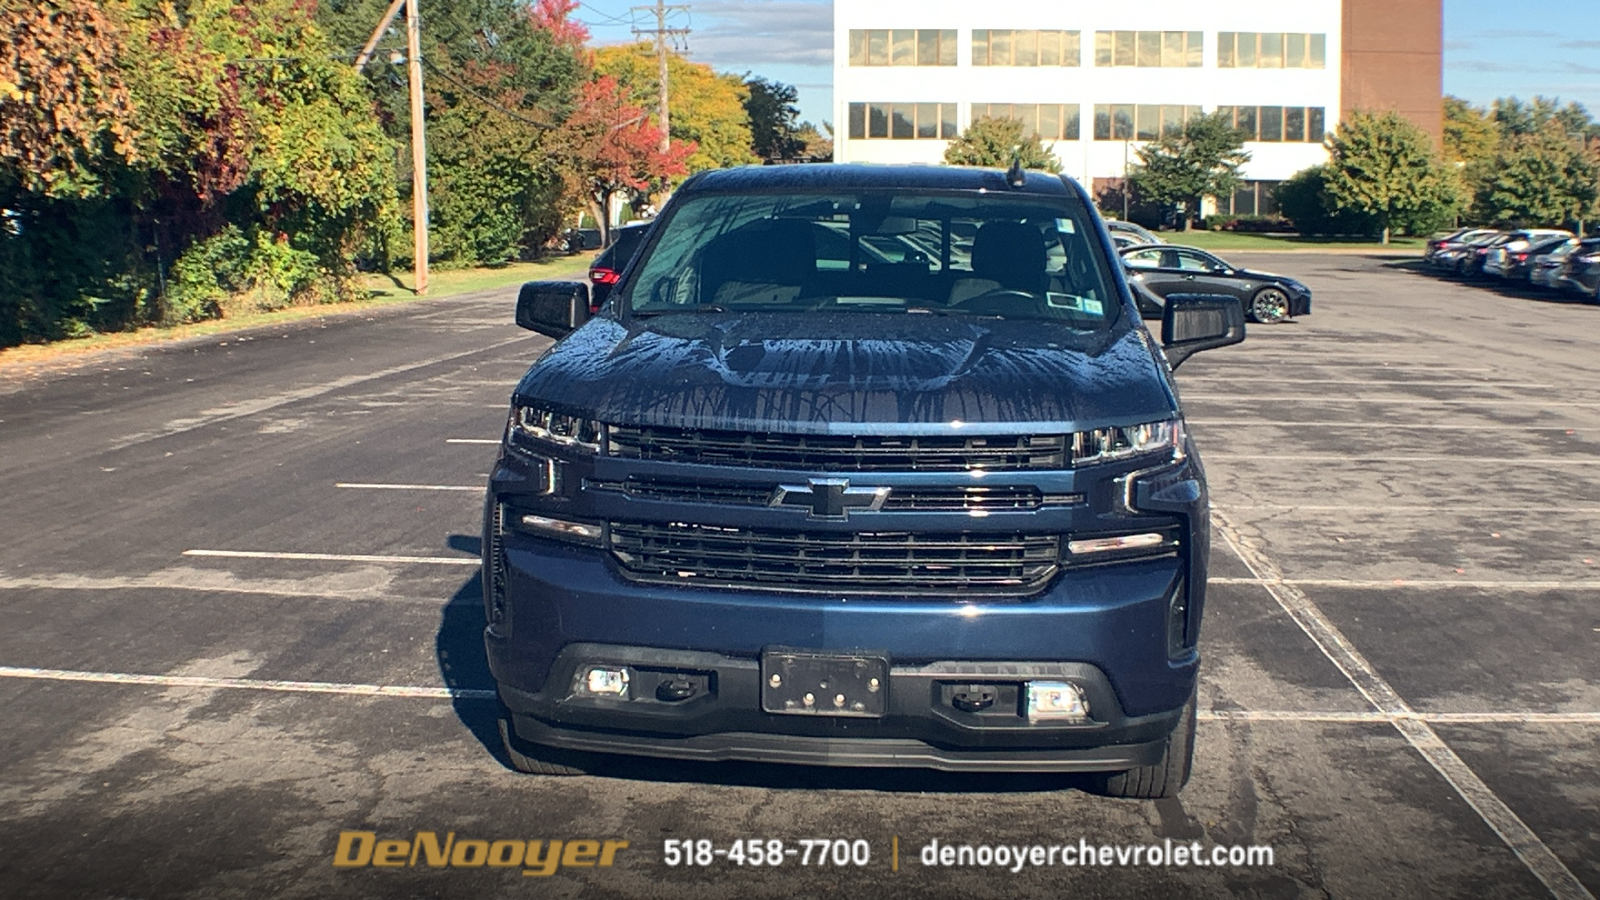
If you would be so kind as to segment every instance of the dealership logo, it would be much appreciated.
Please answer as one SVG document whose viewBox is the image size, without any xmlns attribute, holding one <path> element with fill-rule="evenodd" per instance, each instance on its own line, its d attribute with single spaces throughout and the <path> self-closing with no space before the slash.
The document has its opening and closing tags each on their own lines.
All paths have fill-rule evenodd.
<svg viewBox="0 0 1600 900">
<path fill-rule="evenodd" d="M 522 868 L 522 875 L 537 877 L 553 875 L 559 868 L 612 867 L 618 852 L 630 846 L 626 840 L 504 840 L 458 839 L 454 832 L 447 833 L 441 842 L 436 831 L 417 832 L 413 839 L 380 840 L 374 831 L 341 831 L 335 850 L 333 866 L 339 868 L 377 867 L 382 868 L 411 868 L 419 866 L 431 868 Z"/>
<path fill-rule="evenodd" d="M 810 518 L 835 519 L 845 518 L 851 509 L 880 511 L 892 490 L 888 487 L 851 487 L 849 481 L 843 478 L 811 478 L 806 485 L 781 485 L 776 488 L 768 502 L 771 507 L 789 506 L 806 508 Z"/>
</svg>

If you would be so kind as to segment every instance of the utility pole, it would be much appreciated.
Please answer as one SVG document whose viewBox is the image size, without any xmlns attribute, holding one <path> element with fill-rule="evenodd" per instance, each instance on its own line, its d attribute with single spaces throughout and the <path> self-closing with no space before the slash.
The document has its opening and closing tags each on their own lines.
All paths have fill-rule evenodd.
<svg viewBox="0 0 1600 900">
<path fill-rule="evenodd" d="M 354 66 L 357 72 L 361 71 L 370 59 L 377 45 L 401 9 L 405 8 L 407 21 L 408 67 L 413 165 L 414 248 L 414 278 L 416 295 L 426 294 L 428 284 L 428 254 L 429 250 L 425 128 L 420 45 L 420 19 L 417 0 L 394 0 L 358 56 Z"/>
<path fill-rule="evenodd" d="M 632 12 L 645 12 L 654 16 L 657 26 L 653 29 L 632 28 L 635 36 L 654 35 L 658 60 L 658 83 L 659 119 L 661 132 L 660 151 L 665 154 L 670 148 L 669 130 L 670 126 L 669 101 L 668 51 L 667 38 L 673 37 L 675 46 L 679 37 L 686 37 L 691 30 L 685 27 L 671 28 L 667 26 L 668 15 L 673 12 L 689 10 L 687 5 L 667 5 L 664 0 L 656 0 L 655 5 L 650 7 L 642 6 L 630 8 Z"/>
<path fill-rule="evenodd" d="M 428 203 L 426 165 L 426 145 L 420 40 L 420 19 L 417 0 L 405 0 L 407 23 L 408 61 L 413 167 L 414 255 L 415 294 L 425 295 L 428 288 L 429 262 Z"/>
</svg>

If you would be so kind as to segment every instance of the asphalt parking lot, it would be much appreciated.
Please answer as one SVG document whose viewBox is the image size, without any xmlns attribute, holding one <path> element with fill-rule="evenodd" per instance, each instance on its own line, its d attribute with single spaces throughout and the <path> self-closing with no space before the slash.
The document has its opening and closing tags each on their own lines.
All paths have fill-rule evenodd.
<svg viewBox="0 0 1600 900">
<path fill-rule="evenodd" d="M 1062 897 L 1593 897 L 1600 877 L 1600 307 L 1552 298 L 1496 295 L 1423 274 L 1419 264 L 1357 255 L 1233 255 L 1231 262 L 1298 276 L 1316 291 L 1314 315 L 1282 326 L 1253 328 L 1246 344 L 1195 357 L 1178 377 L 1209 475 L 1216 511 L 1196 772 L 1182 798 L 1152 803 L 1098 799 L 1063 779 L 617 761 L 598 775 L 556 780 L 515 774 L 502 762 L 483 657 L 476 557 L 482 491 L 511 385 L 547 342 L 511 325 L 511 292 L 444 300 L 115 357 L 42 379 L 0 381 L 0 896 L 11 898 L 326 897 Z M 517 868 L 334 868 L 337 836 L 352 829 L 405 840 L 422 830 L 485 839 L 626 839 L 613 864 L 526 879 Z M 1275 864 L 1256 868 L 925 868 L 917 854 L 927 844 L 1077 843 L 1270 844 Z M 868 866 L 666 867 L 664 840 L 865 839 L 873 856 Z"/>
</svg>

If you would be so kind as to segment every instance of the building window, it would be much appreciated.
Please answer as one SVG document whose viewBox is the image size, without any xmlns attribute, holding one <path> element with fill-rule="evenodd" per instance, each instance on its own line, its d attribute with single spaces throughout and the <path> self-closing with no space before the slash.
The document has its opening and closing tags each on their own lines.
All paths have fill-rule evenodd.
<svg viewBox="0 0 1600 900">
<path fill-rule="evenodd" d="M 1167 135 L 1181 133 L 1189 120 L 1204 114 L 1201 106 L 1171 105 L 1095 105 L 1094 140 L 1130 140 L 1151 141 Z"/>
<path fill-rule="evenodd" d="M 1223 68 L 1287 68 L 1324 69 L 1326 64 L 1326 35 L 1321 34 L 1249 33 L 1221 32 L 1218 36 L 1218 67 Z"/>
<path fill-rule="evenodd" d="M 974 122 L 982 118 L 1016 119 L 1022 122 L 1024 137 L 1039 136 L 1043 141 L 1079 140 L 1080 107 L 1076 104 L 975 104 L 971 105 L 971 117 Z"/>
<path fill-rule="evenodd" d="M 1095 65 L 1099 67 L 1201 67 L 1203 60 L 1203 32 L 1100 31 L 1095 33 Z"/>
<path fill-rule="evenodd" d="M 849 139 L 891 139 L 900 140 L 923 139 L 953 139 L 957 136 L 956 119 L 956 103 L 874 103 L 849 103 Z"/>
<path fill-rule="evenodd" d="M 1235 128 L 1246 133 L 1246 141 L 1310 143 L 1321 143 L 1325 136 L 1325 108 L 1311 107 L 1242 106 L 1238 107 L 1218 107 L 1218 113 L 1230 118 Z"/>
<path fill-rule="evenodd" d="M 974 30 L 972 41 L 972 65 L 977 66 L 1057 66 L 1078 67 L 1081 58 L 1080 31 L 1056 31 Z"/>
<path fill-rule="evenodd" d="M 1280 181 L 1243 181 L 1230 197 L 1217 199 L 1218 212 L 1225 215 L 1242 216 L 1276 216 L 1281 213 L 1275 194 Z"/>
<path fill-rule="evenodd" d="M 887 30 L 853 30 L 849 32 L 850 66 L 956 66 L 956 30 L 901 29 Z"/>
</svg>

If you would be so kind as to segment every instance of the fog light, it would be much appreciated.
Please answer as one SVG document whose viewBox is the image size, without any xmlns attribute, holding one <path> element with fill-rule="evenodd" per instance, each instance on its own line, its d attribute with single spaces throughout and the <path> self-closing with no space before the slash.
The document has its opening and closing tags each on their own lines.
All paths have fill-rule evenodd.
<svg viewBox="0 0 1600 900">
<path fill-rule="evenodd" d="M 1027 683 L 1027 715 L 1030 720 L 1087 720 L 1089 711 L 1088 703 L 1081 690 L 1075 684 L 1064 682 L 1033 681 Z"/>
<path fill-rule="evenodd" d="M 576 522 L 542 515 L 524 514 L 518 520 L 520 527 L 524 530 L 575 541 L 591 543 L 599 543 L 604 535 L 602 525 Z"/>
<path fill-rule="evenodd" d="M 612 667 L 592 667 L 582 672 L 577 680 L 577 692 L 600 696 L 613 696 L 625 699 L 628 695 L 629 677 L 627 669 Z"/>
<path fill-rule="evenodd" d="M 1077 555 L 1156 547 L 1162 546 L 1170 540 L 1167 534 L 1156 532 L 1144 533 L 1111 537 L 1069 541 L 1068 548 L 1070 553 Z"/>
</svg>

